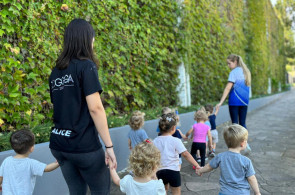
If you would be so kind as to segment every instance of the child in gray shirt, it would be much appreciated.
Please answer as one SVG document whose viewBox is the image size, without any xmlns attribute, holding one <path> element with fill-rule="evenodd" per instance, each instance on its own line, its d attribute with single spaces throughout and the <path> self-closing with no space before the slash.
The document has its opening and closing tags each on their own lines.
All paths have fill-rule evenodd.
<svg viewBox="0 0 295 195">
<path fill-rule="evenodd" d="M 12 133 L 10 139 L 10 143 L 16 154 L 15 156 L 10 156 L 5 159 L 2 163 L 0 170 L 0 184 L 2 184 L 2 195 L 9 195 L 13 194 L 18 195 L 32 195 L 34 188 L 36 180 L 36 176 L 42 176 L 44 172 L 49 172 L 59 167 L 59 163 L 55 162 L 47 165 L 36 160 L 28 158 L 29 154 L 33 152 L 35 139 L 34 135 L 31 131 L 27 130 L 20 130 Z"/>
<path fill-rule="evenodd" d="M 198 170 L 198 174 L 201 175 L 219 167 L 221 171 L 220 182 L 221 189 L 220 190 L 219 195 L 230 195 L 234 194 L 245 195 L 250 195 L 250 185 L 254 191 L 255 195 L 260 195 L 258 184 L 255 176 L 255 172 L 252 163 L 250 159 L 240 154 L 240 152 L 246 148 L 247 144 L 248 135 L 248 131 L 243 127 L 239 125 L 235 124 L 228 127 L 223 133 L 225 141 L 229 149 L 228 151 L 219 154 L 214 158 L 205 167 Z"/>
</svg>

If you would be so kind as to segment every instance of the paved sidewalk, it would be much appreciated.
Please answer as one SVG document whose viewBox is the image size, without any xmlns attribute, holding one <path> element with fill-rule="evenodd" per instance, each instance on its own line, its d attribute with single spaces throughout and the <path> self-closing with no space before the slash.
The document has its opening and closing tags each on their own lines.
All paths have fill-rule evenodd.
<svg viewBox="0 0 295 195">
<path fill-rule="evenodd" d="M 249 130 L 249 142 L 252 149 L 252 153 L 248 157 L 252 160 L 261 192 L 261 194 L 267 194 L 280 195 L 295 194 L 295 111 L 295 89 L 289 92 L 282 98 L 271 104 L 253 112 L 248 114 L 247 121 L 247 126 Z M 214 195 L 218 194 L 219 190 L 219 183 L 220 171 L 217 169 L 200 177 L 194 174 L 191 166 L 184 159 L 181 171 L 182 181 L 182 194 L 185 195 Z M 227 148 L 222 137 L 222 130 L 228 124 L 223 124 L 218 127 L 219 135 L 219 142 L 217 146 L 217 152 L 222 152 L 227 150 Z M 112 184 L 111 193 L 113 195 L 122 194 L 118 188 Z M 190 152 L 190 144 L 187 144 L 187 145 Z"/>
</svg>

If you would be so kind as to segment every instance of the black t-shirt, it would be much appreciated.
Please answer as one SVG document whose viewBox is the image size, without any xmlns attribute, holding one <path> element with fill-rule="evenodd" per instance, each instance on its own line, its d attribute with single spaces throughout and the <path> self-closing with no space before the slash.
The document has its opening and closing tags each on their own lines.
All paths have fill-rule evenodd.
<svg viewBox="0 0 295 195">
<path fill-rule="evenodd" d="M 213 114 L 208 117 L 210 122 L 211 128 L 211 130 L 215 130 L 216 129 L 216 125 L 215 120 L 216 120 L 216 116 L 217 115 Z"/>
<path fill-rule="evenodd" d="M 50 148 L 55 150 L 72 153 L 84 153 L 98 150 L 101 146 L 96 128 L 90 114 L 85 97 L 96 92 L 102 93 L 102 89 L 98 77 L 97 69 L 95 63 L 89 60 L 83 60 L 73 59 L 65 70 L 61 70 L 54 68 L 49 78 L 50 92 L 51 100 L 53 104 L 54 108 L 53 120 L 55 125 L 52 129 L 50 139 Z"/>
</svg>

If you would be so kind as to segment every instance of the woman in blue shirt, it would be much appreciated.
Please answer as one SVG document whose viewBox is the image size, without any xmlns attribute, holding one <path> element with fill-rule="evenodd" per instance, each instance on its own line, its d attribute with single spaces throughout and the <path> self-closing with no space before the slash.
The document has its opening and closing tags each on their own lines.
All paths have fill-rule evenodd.
<svg viewBox="0 0 295 195">
<path fill-rule="evenodd" d="M 217 107 L 220 107 L 223 103 L 229 94 L 229 100 L 228 102 L 230 115 L 232 123 L 239 124 L 246 128 L 246 119 L 247 111 L 249 100 L 249 94 L 251 82 L 251 74 L 246 64 L 245 65 L 240 55 L 231 54 L 227 58 L 227 63 L 231 71 L 228 78 L 228 82 L 225 88 L 221 99 Z"/>
</svg>

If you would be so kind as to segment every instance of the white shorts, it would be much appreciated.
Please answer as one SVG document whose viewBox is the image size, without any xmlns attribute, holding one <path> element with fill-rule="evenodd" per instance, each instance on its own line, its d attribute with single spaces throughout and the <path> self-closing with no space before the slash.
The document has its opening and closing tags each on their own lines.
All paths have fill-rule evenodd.
<svg viewBox="0 0 295 195">
<path fill-rule="evenodd" d="M 215 130 L 211 130 L 212 142 L 214 143 L 218 143 L 218 132 L 215 128 Z"/>
</svg>

